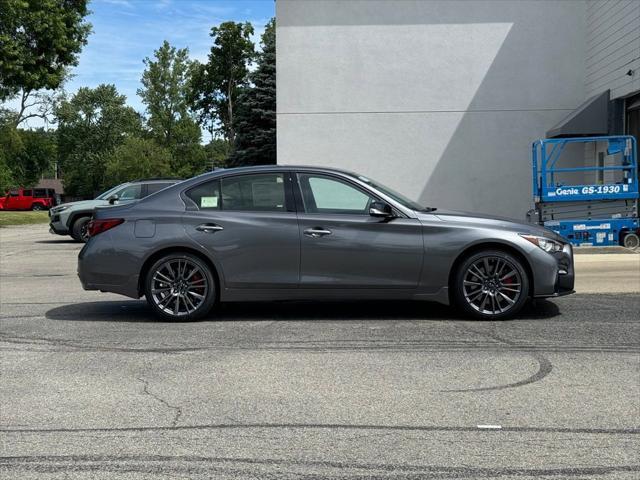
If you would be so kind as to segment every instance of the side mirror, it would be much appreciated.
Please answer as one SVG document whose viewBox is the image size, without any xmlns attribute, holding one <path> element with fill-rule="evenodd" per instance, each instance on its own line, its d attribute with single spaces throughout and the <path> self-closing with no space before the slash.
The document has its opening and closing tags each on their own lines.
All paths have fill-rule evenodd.
<svg viewBox="0 0 640 480">
<path fill-rule="evenodd" d="M 376 217 L 392 217 L 393 215 L 392 207 L 388 204 L 384 202 L 380 201 L 375 201 L 370 204 L 369 211 L 369 215 Z"/>
<path fill-rule="evenodd" d="M 108 198 L 108 201 L 110 205 L 114 205 L 119 199 L 118 195 L 114 194 Z"/>
</svg>

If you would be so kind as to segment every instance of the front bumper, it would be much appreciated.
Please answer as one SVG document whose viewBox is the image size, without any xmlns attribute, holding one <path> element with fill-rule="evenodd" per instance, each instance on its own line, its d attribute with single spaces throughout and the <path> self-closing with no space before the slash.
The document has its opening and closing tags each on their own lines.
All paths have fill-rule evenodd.
<svg viewBox="0 0 640 480">
<path fill-rule="evenodd" d="M 69 235 L 69 230 L 65 224 L 61 219 L 60 214 L 54 213 L 49 209 L 50 225 L 49 223 L 51 233 L 59 235 Z"/>
<path fill-rule="evenodd" d="M 553 277 L 547 279 L 553 281 L 553 286 L 552 291 L 534 294 L 534 298 L 544 298 L 564 296 L 575 293 L 574 286 L 575 282 L 574 259 L 573 250 L 571 244 L 566 243 L 562 251 L 552 254 L 555 261 L 555 267 L 552 273 Z"/>
</svg>

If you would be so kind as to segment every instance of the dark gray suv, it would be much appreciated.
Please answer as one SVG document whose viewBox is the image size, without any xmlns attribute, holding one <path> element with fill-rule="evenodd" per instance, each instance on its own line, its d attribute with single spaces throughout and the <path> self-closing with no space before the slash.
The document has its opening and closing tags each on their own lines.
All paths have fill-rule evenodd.
<svg viewBox="0 0 640 480">
<path fill-rule="evenodd" d="M 499 319 L 515 315 L 529 297 L 550 297 L 572 293 L 574 281 L 572 248 L 567 241 L 550 230 L 509 220 L 426 208 L 363 176 L 327 168 L 270 166 L 220 170 L 187 180 L 130 205 L 98 210 L 89 226 L 90 239 L 79 254 L 78 273 L 84 289 L 119 293 L 136 299 L 145 294 L 150 307 L 162 318 L 180 320 L 199 318 L 207 314 L 217 302 L 300 299 L 415 299 L 457 304 L 469 317 Z"/>
</svg>

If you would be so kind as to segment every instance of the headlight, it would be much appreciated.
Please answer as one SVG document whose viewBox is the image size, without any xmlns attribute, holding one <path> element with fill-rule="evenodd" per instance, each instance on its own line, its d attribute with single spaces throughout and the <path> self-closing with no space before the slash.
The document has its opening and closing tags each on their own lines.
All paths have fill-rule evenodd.
<svg viewBox="0 0 640 480">
<path fill-rule="evenodd" d="M 550 253 L 554 253 L 562 251 L 564 246 L 562 243 L 552 240 L 548 238 L 530 235 L 520 234 L 521 237 L 525 239 L 544 250 L 545 252 Z"/>
<path fill-rule="evenodd" d="M 60 206 L 62 207 L 57 207 L 52 209 L 52 212 L 55 213 L 59 213 L 67 209 L 69 207 L 65 206 Z"/>
</svg>

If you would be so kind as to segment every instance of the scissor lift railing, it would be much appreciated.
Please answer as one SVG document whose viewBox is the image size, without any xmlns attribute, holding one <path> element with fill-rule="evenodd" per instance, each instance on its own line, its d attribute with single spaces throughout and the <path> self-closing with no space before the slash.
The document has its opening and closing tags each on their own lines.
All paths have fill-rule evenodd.
<svg viewBox="0 0 640 480">
<path fill-rule="evenodd" d="M 635 138 L 631 136 L 598 136 L 596 137 L 585 137 L 546 139 L 538 140 L 532 144 L 533 166 L 533 191 L 537 202 L 557 202 L 564 201 L 637 199 L 639 191 L 638 186 L 638 169 Z M 556 166 L 567 145 L 587 142 L 607 142 L 607 154 L 612 155 L 621 154 L 621 164 L 608 166 L 561 167 Z M 615 183 L 607 183 L 564 185 L 556 181 L 558 174 L 569 172 L 596 172 L 598 171 L 622 171 L 624 181 Z"/>
<path fill-rule="evenodd" d="M 532 146 L 533 192 L 538 221 L 570 239 L 574 245 L 614 245 L 630 243 L 624 239 L 638 241 L 638 207 L 639 189 L 636 139 L 631 136 L 595 136 L 589 137 L 558 138 L 537 140 Z M 559 161 L 568 146 L 595 142 L 615 163 L 610 165 L 598 165 L 594 157 L 594 165 L 563 167 Z M 596 178 L 596 172 L 600 172 L 601 182 L 589 183 L 585 179 L 591 171 Z M 580 172 L 585 173 L 580 182 L 566 182 L 567 173 L 575 178 Z M 605 172 L 615 172 L 609 177 L 617 177 L 605 182 Z"/>
</svg>

